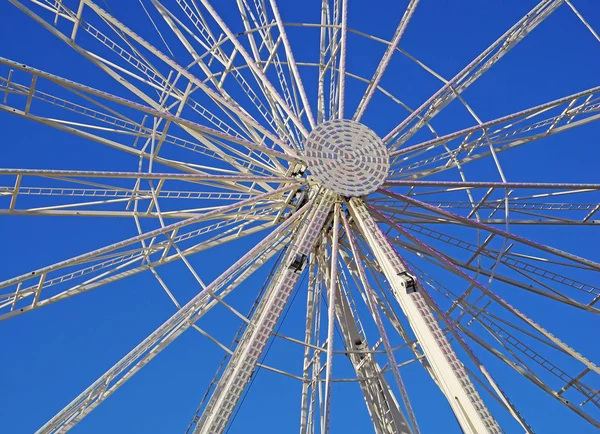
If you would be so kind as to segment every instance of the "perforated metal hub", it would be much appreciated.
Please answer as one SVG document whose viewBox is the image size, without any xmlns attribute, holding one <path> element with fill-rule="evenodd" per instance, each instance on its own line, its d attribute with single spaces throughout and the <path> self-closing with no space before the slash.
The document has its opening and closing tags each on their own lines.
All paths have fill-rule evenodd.
<svg viewBox="0 0 600 434">
<path fill-rule="evenodd" d="M 305 155 L 308 168 L 316 180 L 329 189 L 344 196 L 362 196 L 372 192 L 382 185 L 386 178 L 389 170 L 389 155 L 386 147 L 381 139 L 369 128 L 357 122 L 349 120 L 333 120 L 319 125 L 310 133 L 305 146 Z"/>
</svg>

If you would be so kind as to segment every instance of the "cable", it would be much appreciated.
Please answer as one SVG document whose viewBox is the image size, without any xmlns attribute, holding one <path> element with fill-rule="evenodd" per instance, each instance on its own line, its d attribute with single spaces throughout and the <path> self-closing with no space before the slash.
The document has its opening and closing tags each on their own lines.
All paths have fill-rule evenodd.
<svg viewBox="0 0 600 434">
<path fill-rule="evenodd" d="M 194 427 L 200 419 L 200 413 L 210 393 L 212 386 L 217 383 L 219 375 L 222 369 L 230 355 L 229 354 L 225 354 L 213 378 L 209 384 L 195 413 L 191 421 L 186 430 L 185 434 L 190 434 L 193 430 Z M 280 263 L 288 247 L 284 247 L 279 254 L 272 267 L 255 300 L 248 313 L 247 317 L 250 318 L 253 314 L 257 307 L 261 298 L 268 286 L 275 273 L 276 269 Z M 230 344 L 229 349 L 233 350 L 235 345 L 239 340 L 242 333 L 246 326 L 246 322 L 242 324 L 238 329 L 231 344 Z"/>
<path fill-rule="evenodd" d="M 237 408 L 236 409 L 230 422 L 224 434 L 228 434 L 252 386 L 256 377 L 261 368 L 259 365 L 254 372 Z M 305 271 L 300 282 L 296 287 L 292 296 L 292 299 L 283 315 L 283 317 L 277 328 L 273 334 L 278 334 L 299 292 L 299 289 L 302 285 L 308 273 Z M 261 359 L 260 363 L 262 364 L 265 360 L 275 340 L 276 339 L 271 339 L 267 348 Z"/>
</svg>

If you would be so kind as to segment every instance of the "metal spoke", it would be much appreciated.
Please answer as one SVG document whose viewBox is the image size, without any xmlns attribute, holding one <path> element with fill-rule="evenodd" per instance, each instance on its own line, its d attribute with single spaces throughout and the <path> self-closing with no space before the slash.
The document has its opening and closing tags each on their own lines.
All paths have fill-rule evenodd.
<svg viewBox="0 0 600 434">
<path fill-rule="evenodd" d="M 561 5 L 564 0 L 543 0 L 475 59 L 402 122 L 395 127 L 383 138 L 393 151 L 401 146 L 455 98 L 463 92 L 502 57 Z M 400 132 L 401 136 L 391 143 Z"/>
<path fill-rule="evenodd" d="M 256 197 L 240 202 L 153 230 L 101 248 L 27 273 L 4 281 L 0 283 L 0 289 L 4 288 L 0 305 L 4 309 L 11 309 L 2 318 L 14 316 L 65 298 L 75 295 L 116 279 L 119 275 L 109 277 L 105 280 L 96 281 L 105 277 L 108 272 L 120 271 L 124 267 L 146 260 L 148 252 L 156 253 L 160 257 L 160 261 L 164 263 L 167 255 L 181 229 L 190 225 L 215 218 L 220 219 L 226 216 L 226 211 L 232 211 L 237 212 L 245 206 L 252 206 L 256 201 Z M 45 288 L 87 275 L 93 272 L 100 274 L 84 282 L 45 299 L 41 296 Z M 148 240 L 152 243 L 141 252 L 121 252 L 122 249 L 136 244 Z M 166 236 L 166 243 L 158 244 L 154 247 L 155 241 L 162 236 Z M 187 237 L 208 232 L 201 229 L 199 233 L 189 232 Z M 85 267 L 72 271 L 70 267 L 79 267 L 85 263 Z M 32 300 L 29 304 L 20 305 L 22 300 Z M 275 193 L 265 193 L 262 197 L 270 197 Z M 129 275 L 131 271 L 123 271 L 122 277 Z M 291 190 L 286 188 L 276 192 L 280 193 Z M 63 270 L 68 273 L 57 276 Z M 110 257 L 115 253 L 119 253 L 115 258 Z M 142 265 L 137 270 L 147 269 Z M 182 234 L 182 240 L 186 240 L 186 235 Z M 217 228 L 224 227 L 222 222 Z M 235 214 L 230 217 L 235 219 Z M 195 250 L 191 248 L 190 253 Z"/>
<path fill-rule="evenodd" d="M 396 166 L 402 166 L 391 170 L 390 177 L 404 177 L 419 178 L 492 155 L 492 150 L 497 153 L 590 123 L 600 118 L 598 95 L 600 87 L 595 87 L 584 91 L 509 115 L 418 144 L 394 151 L 391 155 Z M 454 140 L 461 142 L 452 149 L 446 148 L 444 152 L 434 152 L 437 147 L 446 146 Z M 415 159 L 421 155 L 427 157 L 420 160 Z M 557 114 L 549 116 L 553 111 Z M 426 168 L 433 165 L 433 168 Z"/>
<path fill-rule="evenodd" d="M 280 242 L 286 238 L 281 236 L 286 233 L 290 223 L 281 226 L 251 250 L 208 286 L 194 297 L 175 314 L 103 375 L 39 430 L 40 433 L 60 432 L 71 428 L 85 417 L 91 411 L 113 393 L 161 351 L 207 312 L 217 301 L 212 299 L 218 296 L 222 298 L 245 280 L 257 268 L 269 258 L 268 252 L 275 253 Z"/>
<path fill-rule="evenodd" d="M 468 432 L 501 432 L 498 425 L 479 396 L 461 363 L 447 341 L 425 300 L 418 285 L 408 272 L 406 267 L 375 222 L 365 205 L 359 199 L 352 199 L 349 204 L 352 214 L 380 265 L 393 291 L 394 296 L 409 320 L 412 329 L 421 345 L 429 363 L 432 367 L 436 383 L 446 397 L 463 431 Z"/>
<path fill-rule="evenodd" d="M 80 4 L 100 18 L 136 43 L 148 50 L 159 60 L 177 72 L 179 76 L 184 78 L 192 85 L 201 90 L 210 98 L 249 125 L 266 136 L 287 153 L 294 156 L 295 152 L 278 138 L 264 128 L 232 102 L 210 88 L 203 82 L 167 56 L 144 40 L 142 38 L 91 1 L 81 0 Z M 76 45 L 74 48 L 81 54 L 105 71 L 108 75 L 113 77 L 151 106 L 156 103 L 118 73 L 105 62 L 101 61 L 89 51 Z M 9 1 L 42 25 L 52 33 L 64 41 L 71 44 L 68 37 L 50 25 L 36 14 L 16 0 Z M 72 18 L 74 25 L 81 26 L 85 24 L 77 13 L 69 10 L 69 14 Z M 160 82 L 161 89 L 171 89 L 173 84 Z M 91 33 L 98 35 L 98 30 L 93 28 Z M 61 5 L 61 9 L 65 9 L 65 5 Z"/>
<path fill-rule="evenodd" d="M 428 251 L 442 263 L 447 264 L 449 270 L 468 281 L 472 286 L 477 288 L 484 294 L 499 305 L 533 328 L 537 332 L 543 336 L 555 345 L 561 350 L 583 364 L 589 369 L 600 374 L 600 368 L 584 356 L 563 342 L 540 325 L 512 306 L 497 294 L 474 279 L 462 270 L 450 263 L 446 257 L 445 257 L 436 250 L 422 241 L 413 236 L 407 231 L 388 220 L 388 223 L 393 225 L 396 230 L 405 236 L 414 243 Z"/>
<path fill-rule="evenodd" d="M 314 128 L 315 124 L 314 118 L 310 104 L 295 60 L 279 10 L 277 4 L 276 0 L 268 0 L 281 36 L 286 55 L 287 62 L 290 68 L 301 98 L 306 115 L 311 128 Z M 299 127 L 301 131 L 306 132 L 305 136 L 308 135 L 304 127 Z"/>
<path fill-rule="evenodd" d="M 273 98 L 277 102 L 303 134 L 307 137 L 308 133 L 302 123 L 296 116 L 292 109 L 284 100 L 268 79 L 262 70 L 254 61 L 249 53 L 245 49 L 232 32 L 227 26 L 207 0 L 201 0 L 203 5 L 218 24 L 226 35 L 236 48 L 245 61 L 267 92 L 269 97 Z M 285 36 L 283 36 L 283 43 L 287 50 L 289 45 Z M 280 28 L 282 32 L 284 31 Z"/>
<path fill-rule="evenodd" d="M 423 202 L 404 195 L 392 192 L 388 190 L 381 190 L 387 195 L 395 198 L 403 202 L 411 204 L 434 213 L 440 214 L 460 224 L 463 224 L 488 231 L 490 233 L 496 234 L 506 238 L 540 250 L 591 268 L 591 269 L 600 270 L 600 264 L 585 258 L 548 246 L 536 242 L 514 234 L 508 233 L 498 228 L 480 223 L 475 220 L 468 219 L 430 205 Z"/>
<path fill-rule="evenodd" d="M 413 15 L 420 0 L 411 0 L 406 9 L 392 39 L 379 63 L 379 64 L 354 114 L 352 119 L 356 121 L 360 121 L 384 74 L 391 60 L 394 53 L 398 47 L 401 39 Z"/>
<path fill-rule="evenodd" d="M 380 7 L 343 0 L 280 1 L 238 0 L 228 6 L 212 0 L 138 0 L 127 6 L 111 0 L 8 0 L 6 57 L 0 57 L 0 115 L 7 138 L 0 174 L 0 226 L 9 252 L 0 284 L 0 324 L 20 330 L 6 335 L 11 348 L 30 331 L 27 327 L 55 311 L 94 309 L 81 297 L 40 312 L 31 312 L 98 288 L 94 296 L 128 300 L 122 288 L 146 282 L 148 294 L 171 309 L 172 316 L 39 429 L 39 433 L 65 433 L 78 424 L 187 329 L 193 329 L 205 361 L 216 360 L 198 394 L 186 433 L 225 433 L 231 430 L 264 431 L 274 410 L 284 426 L 309 434 L 369 429 L 378 434 L 415 434 L 455 423 L 463 433 L 536 432 L 531 408 L 523 407 L 517 393 L 538 392 L 537 406 L 560 404 L 546 419 L 562 429 L 584 421 L 600 429 L 600 370 L 592 347 L 576 337 L 592 330 L 600 315 L 599 263 L 593 249 L 600 213 L 600 184 L 594 181 L 594 152 L 585 143 L 600 116 L 600 87 L 590 84 L 575 93 L 568 87 L 584 64 L 561 76 L 559 50 L 573 46 L 600 50 L 593 19 L 574 0 L 537 0 L 534 7 L 498 38 L 491 27 L 468 24 L 481 11 L 469 10 L 450 24 L 478 29 L 470 38 L 444 41 L 458 60 L 475 47 L 477 55 L 453 77 L 445 75 L 453 66 L 431 63 L 417 48 L 447 29 L 419 26 L 429 19 L 419 0 L 408 0 L 390 17 L 363 26 Z M 298 414 L 283 418 L 283 392 L 248 412 L 248 402 L 274 383 L 269 375 L 298 388 Z M 543 85 L 527 86 L 526 64 L 542 66 L 561 98 L 543 98 Z M 513 73 L 490 81 L 479 79 L 524 39 L 520 55 L 501 62 Z M 554 40 L 568 18 L 579 31 L 570 33 L 567 46 Z M 379 127 L 394 110 L 402 115 L 384 137 Z M 505 93 L 493 108 L 485 97 L 507 88 L 528 91 Z M 14 356 L 4 368 L 22 377 L 24 368 Z M 432 401 L 420 392 L 436 386 L 442 394 Z M 476 107 L 508 114 L 489 120 Z M 36 26 L 55 40 L 31 39 Z M 418 44 L 406 52 L 407 30 Z M 337 412 L 343 397 L 351 419 Z M 515 148 L 518 161 L 499 153 Z M 16 243 L 34 242 L 36 249 L 24 250 Z M 409 100 L 427 91 L 417 107 Z M 552 46 L 556 56 L 542 56 Z M 56 49 L 74 50 L 71 57 Z M 542 22 L 544 29 L 528 37 Z"/>
</svg>

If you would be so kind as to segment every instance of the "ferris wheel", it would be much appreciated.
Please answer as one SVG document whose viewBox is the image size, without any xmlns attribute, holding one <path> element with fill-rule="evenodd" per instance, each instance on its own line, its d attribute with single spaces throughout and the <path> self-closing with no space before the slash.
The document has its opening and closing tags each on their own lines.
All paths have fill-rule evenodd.
<svg viewBox="0 0 600 434">
<path fill-rule="evenodd" d="M 45 399 L 57 412 L 40 422 L 39 433 L 60 433 L 72 429 L 151 361 L 186 333 L 202 340 L 185 341 L 215 364 L 201 369 L 211 378 L 197 388 L 189 418 L 178 423 L 189 433 L 266 432 L 311 434 L 333 432 L 424 433 L 440 411 L 454 420 L 442 432 L 484 433 L 535 432 L 529 413 L 550 407 L 557 417 L 591 430 L 600 428 L 600 369 L 580 341 L 597 342 L 593 329 L 571 330 L 579 324 L 597 325 L 600 312 L 597 256 L 600 186 L 558 160 L 549 168 L 542 147 L 557 134 L 567 154 L 574 129 L 592 131 L 600 115 L 600 87 L 578 87 L 571 92 L 494 116 L 480 116 L 472 89 L 544 25 L 559 31 L 566 16 L 600 49 L 600 37 L 576 0 L 541 0 L 453 75 L 447 77 L 403 46 L 428 1 L 406 0 L 380 12 L 394 27 L 367 31 L 353 12 L 355 0 L 288 2 L 272 0 L 142 0 L 127 2 L 80 0 L 10 0 L 0 8 L 20 9 L 30 26 L 73 52 L 96 72 L 79 74 L 74 63 L 64 75 L 0 56 L 0 107 L 3 130 L 11 130 L 11 119 L 23 118 L 33 127 L 85 143 L 89 158 L 58 156 L 52 161 L 33 160 L 34 146 L 26 149 L 35 164 L 17 169 L 7 157 L 0 170 L 0 227 L 9 228 L 20 218 L 35 226 L 50 218 L 84 225 L 86 233 L 98 242 L 126 229 L 130 235 L 86 249 L 83 235 L 64 236 L 75 255 L 50 254 L 41 242 L 27 254 L 35 264 L 0 270 L 0 329 L 16 322 L 23 328 L 31 318 L 67 303 L 83 311 L 97 308 L 85 303 L 92 290 L 97 298 L 123 282 L 143 282 L 143 291 L 159 293 L 168 313 L 166 320 L 127 353 L 112 355 L 119 360 L 68 403 Z M 290 398 L 294 412 L 285 422 L 251 390 L 260 371 L 282 381 L 260 390 Z M 246 427 L 233 424 L 241 409 L 252 399 L 263 414 Z M 107 153 L 111 170 L 94 170 L 94 148 Z M 416 104 L 404 101 L 416 97 L 419 84 L 434 90 Z M 597 150 L 578 148 L 582 159 L 598 160 Z M 563 248 L 559 235 L 578 240 L 574 250 Z M 524 406 L 520 390 L 532 390 L 536 400 Z M 358 409 L 356 415 L 342 410 L 351 400 Z M 51 260 L 38 267 L 40 255 Z"/>
</svg>

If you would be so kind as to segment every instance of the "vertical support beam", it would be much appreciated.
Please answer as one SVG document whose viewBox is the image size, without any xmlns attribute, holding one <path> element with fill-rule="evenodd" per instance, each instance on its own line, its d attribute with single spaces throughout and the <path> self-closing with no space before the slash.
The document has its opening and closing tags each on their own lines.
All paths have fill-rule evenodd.
<svg viewBox="0 0 600 434">
<path fill-rule="evenodd" d="M 340 63 L 339 67 L 340 71 L 339 75 L 338 114 L 339 119 L 344 119 L 345 90 L 346 61 L 347 31 L 348 0 L 342 0 L 341 32 Z"/>
<path fill-rule="evenodd" d="M 407 268 L 373 218 L 362 200 L 353 197 L 348 204 L 353 217 L 383 271 L 395 297 L 407 318 L 414 333 L 432 368 L 434 379 L 447 399 L 464 433 L 469 434 L 494 433 L 501 434 L 501 430 L 478 394 L 458 357 L 450 345 L 421 293 L 420 285 L 406 274 Z"/>
<path fill-rule="evenodd" d="M 325 434 L 329 433 L 330 419 L 331 385 L 335 327 L 336 290 L 337 286 L 337 265 L 339 249 L 338 247 L 340 216 L 340 203 L 335 203 L 334 213 L 332 240 L 330 273 L 328 289 L 328 325 L 325 378 L 325 389 L 324 408 L 322 418 L 322 422 L 321 433 Z"/>
<path fill-rule="evenodd" d="M 363 288 L 366 298 L 366 303 L 372 315 L 379 332 L 389 363 L 408 415 L 410 419 L 413 430 L 415 434 L 419 434 L 420 432 L 416 418 L 405 386 L 400 374 L 398 366 L 393 349 L 390 343 L 380 314 L 377 306 L 376 295 L 369 283 L 361 261 L 362 260 L 347 218 L 342 214 L 343 223 L 354 261 L 354 266 L 359 281 Z"/>
<path fill-rule="evenodd" d="M 307 344 L 304 349 L 303 368 L 303 379 L 301 399 L 301 411 L 300 434 L 307 434 L 308 424 L 309 400 L 309 389 L 311 385 L 309 374 L 311 365 L 311 349 L 309 345 L 314 345 L 313 338 L 315 307 L 315 289 L 318 284 L 315 252 L 313 251 L 309 258 L 309 279 L 307 295 L 305 335 L 305 343 Z"/>
<path fill-rule="evenodd" d="M 258 362 L 292 292 L 303 270 L 305 262 L 317 239 L 333 206 L 336 195 L 327 191 L 318 198 L 318 203 L 301 224 L 293 241 L 277 273 L 240 341 L 210 399 L 194 434 L 218 434 L 224 431 L 240 398 L 254 371 Z"/>
<path fill-rule="evenodd" d="M 343 287 L 342 282 L 339 278 L 336 287 L 337 294 L 336 298 L 335 313 L 349 360 L 352 364 L 376 434 L 413 434 L 392 392 L 379 364 L 370 351 L 370 347 L 360 323 L 356 310 L 351 307 L 351 302 L 346 291 Z M 326 285 L 330 286 L 329 278 L 330 274 L 326 259 L 322 253 L 320 262 Z"/>
</svg>

